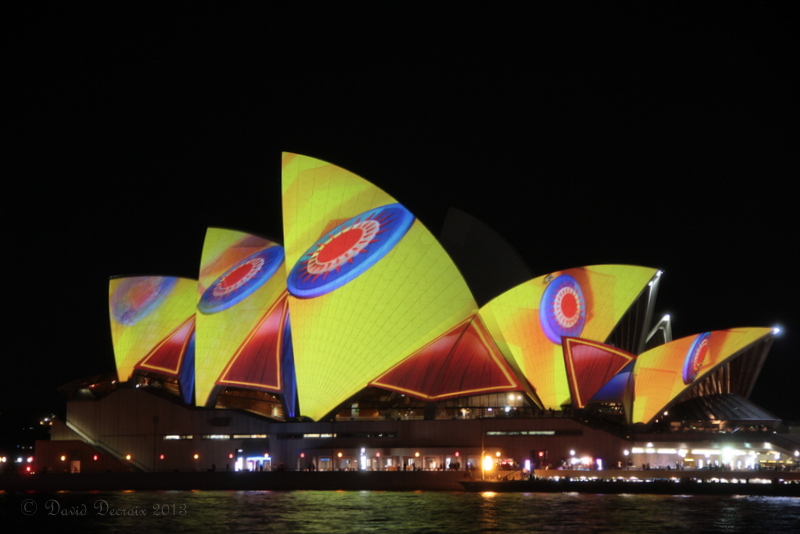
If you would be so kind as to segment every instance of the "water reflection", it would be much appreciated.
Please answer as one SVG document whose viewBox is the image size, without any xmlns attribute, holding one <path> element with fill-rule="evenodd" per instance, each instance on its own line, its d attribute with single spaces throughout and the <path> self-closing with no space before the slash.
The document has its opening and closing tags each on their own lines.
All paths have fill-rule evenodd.
<svg viewBox="0 0 800 534">
<path fill-rule="evenodd" d="M 0 507 L 3 523 L 14 531 L 33 528 L 78 529 L 87 533 L 99 532 L 154 533 L 178 531 L 200 531 L 300 533 L 409 533 L 564 532 L 652 533 L 686 531 L 721 532 L 794 531 L 800 523 L 800 499 L 796 498 L 505 493 L 383 492 L 330 492 L 308 491 L 286 492 L 253 491 L 231 492 L 171 492 L 60 493 L 48 495 L 32 494 L 0 494 Z M 56 501 L 60 510 L 87 510 L 85 515 L 48 515 L 47 501 Z M 23 509 L 37 511 L 25 516 Z"/>
</svg>

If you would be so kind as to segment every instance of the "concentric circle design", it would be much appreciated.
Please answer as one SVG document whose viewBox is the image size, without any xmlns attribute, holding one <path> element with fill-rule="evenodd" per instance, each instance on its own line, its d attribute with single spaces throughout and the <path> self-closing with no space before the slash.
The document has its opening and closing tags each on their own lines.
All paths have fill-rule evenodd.
<svg viewBox="0 0 800 534">
<path fill-rule="evenodd" d="M 587 312 L 586 301 L 581 287 L 575 278 L 564 273 L 552 280 L 545 290 L 540 303 L 539 315 L 542 328 L 548 339 L 554 343 L 561 344 L 561 337 L 577 337 L 582 333 L 585 323 Z"/>
<path fill-rule="evenodd" d="M 686 355 L 683 367 L 682 377 L 684 384 L 688 385 L 696 378 L 701 367 L 707 355 L 709 349 L 711 332 L 699 335 L 695 340 Z"/>
<path fill-rule="evenodd" d="M 287 282 L 290 293 L 301 298 L 314 298 L 328 293 L 346 284 L 365 272 L 387 254 L 404 236 L 414 221 L 414 217 L 406 208 L 399 204 L 391 204 L 367 211 L 343 223 L 327 233 L 305 252 L 290 272 Z"/>
<path fill-rule="evenodd" d="M 111 315 L 120 324 L 131 326 L 151 313 L 165 298 L 177 283 L 177 278 L 172 277 L 148 276 L 146 277 L 134 277 L 121 280 L 115 289 L 110 299 Z"/>
<path fill-rule="evenodd" d="M 200 300 L 197 307 L 199 311 L 205 314 L 214 314 L 231 307 L 248 297 L 270 279 L 280 266 L 284 258 L 284 247 L 274 246 L 258 252 L 244 259 L 229 269 L 214 281 L 206 290 Z"/>
</svg>

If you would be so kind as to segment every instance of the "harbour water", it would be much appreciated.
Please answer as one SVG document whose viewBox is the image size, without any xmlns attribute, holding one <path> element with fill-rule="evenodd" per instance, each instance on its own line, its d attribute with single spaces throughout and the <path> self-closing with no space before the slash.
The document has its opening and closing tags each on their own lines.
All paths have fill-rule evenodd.
<svg viewBox="0 0 800 534">
<path fill-rule="evenodd" d="M 800 531 L 800 498 L 783 497 L 618 495 L 514 493 L 331 491 L 258 492 L 254 491 L 184 491 L 162 492 L 125 492 L 0 493 L 0 517 L 5 532 L 22 532 L 32 528 L 73 529 L 88 533 L 100 532 L 153 533 L 161 532 L 314 533 L 456 533 L 460 534 L 504 532 L 636 533 L 694 532 L 748 533 L 757 532 L 787 533 Z"/>
</svg>

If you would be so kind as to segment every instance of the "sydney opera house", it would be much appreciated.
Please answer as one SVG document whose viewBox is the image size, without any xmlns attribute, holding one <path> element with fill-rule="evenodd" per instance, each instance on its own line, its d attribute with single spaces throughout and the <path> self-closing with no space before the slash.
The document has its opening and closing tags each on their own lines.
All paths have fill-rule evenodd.
<svg viewBox="0 0 800 534">
<path fill-rule="evenodd" d="M 624 465 L 733 466 L 741 468 L 794 461 L 795 445 L 774 432 L 781 420 L 747 400 L 775 335 L 770 327 L 738 327 L 672 339 L 669 318 L 653 316 L 661 272 L 654 267 L 592 264 L 534 276 L 504 240 L 467 214 L 452 210 L 438 239 L 401 203 L 369 182 L 340 167 L 303 155 L 284 154 L 282 173 L 283 243 L 236 230 L 208 228 L 196 280 L 164 276 L 118 277 L 110 280 L 108 305 L 116 373 L 75 382 L 62 388 L 68 399 L 66 420 L 53 427 L 50 441 L 37 443 L 36 466 L 38 471 L 319 469 L 465 469 L 491 457 L 494 466 Z"/>
</svg>

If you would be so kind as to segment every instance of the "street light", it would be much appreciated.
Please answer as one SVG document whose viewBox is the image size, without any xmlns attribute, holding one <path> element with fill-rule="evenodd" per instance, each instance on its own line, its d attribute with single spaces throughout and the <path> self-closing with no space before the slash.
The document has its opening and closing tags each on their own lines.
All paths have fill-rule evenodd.
<svg viewBox="0 0 800 534">
<path fill-rule="evenodd" d="M 483 470 L 486 471 L 490 471 L 492 468 L 494 463 L 490 455 L 485 455 L 484 459 L 483 460 Z"/>
</svg>

